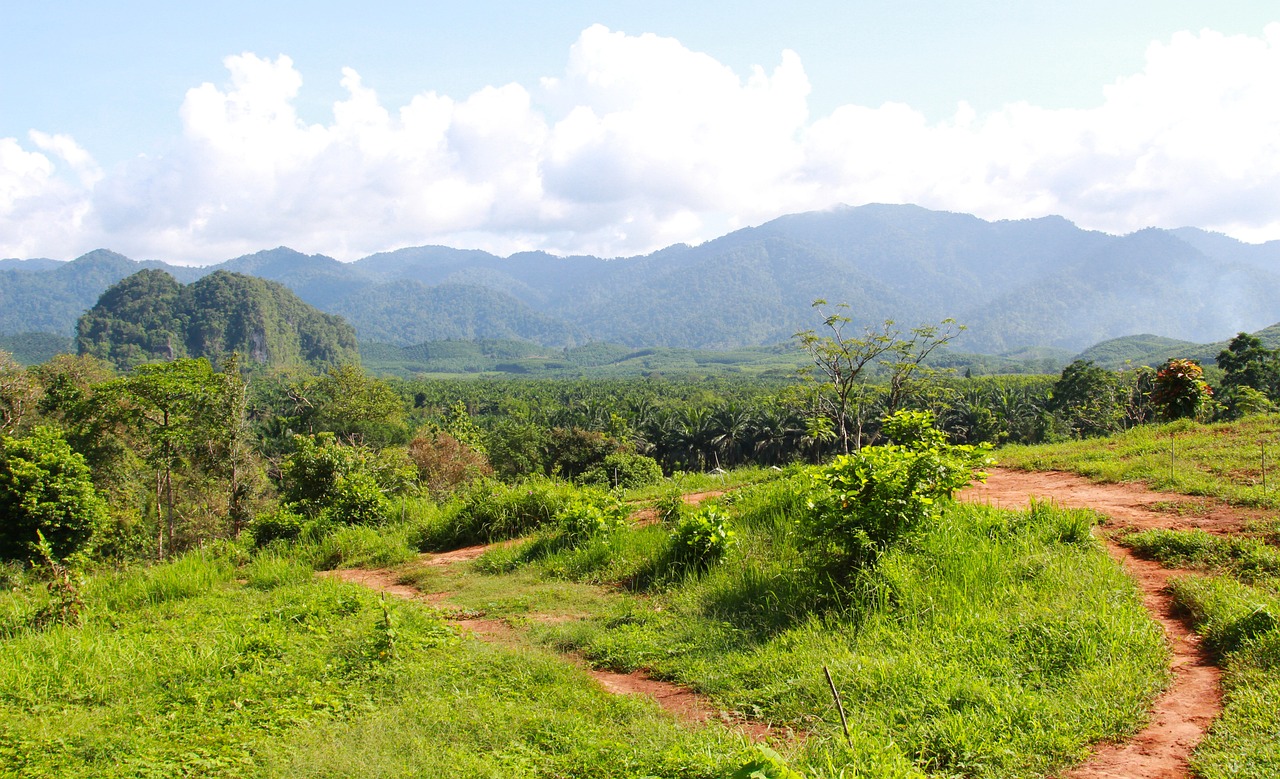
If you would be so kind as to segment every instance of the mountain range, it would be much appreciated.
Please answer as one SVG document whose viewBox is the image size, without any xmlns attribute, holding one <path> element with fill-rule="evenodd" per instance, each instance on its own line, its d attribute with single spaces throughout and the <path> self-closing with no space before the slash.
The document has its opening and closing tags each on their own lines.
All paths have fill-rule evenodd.
<svg viewBox="0 0 1280 779">
<path fill-rule="evenodd" d="M 1193 343 L 1216 342 L 1237 332 L 1258 330 L 1280 320 L 1280 240 L 1256 246 L 1194 228 L 1144 230 L 1120 237 L 1081 229 L 1061 217 L 989 222 L 973 216 L 904 205 L 868 205 L 789 215 L 694 246 L 677 245 L 643 256 L 610 259 L 529 252 L 501 257 L 481 251 L 424 246 L 376 254 L 350 263 L 280 247 L 205 267 L 176 266 L 155 261 L 139 262 L 102 249 L 67 263 L 46 259 L 0 260 L 0 335 L 34 331 L 71 334 L 76 320 L 109 285 L 143 268 L 163 269 L 184 284 L 220 269 L 277 281 L 320 310 L 345 316 L 363 340 L 403 345 L 452 339 L 518 339 L 556 347 L 603 341 L 638 347 L 731 348 L 779 343 L 822 322 L 810 305 L 815 298 L 847 303 L 856 327 L 893 319 L 905 328 L 952 317 L 969 328 L 954 346 L 960 351 L 997 354 L 1035 346 L 1079 350 L 1105 340 L 1142 332 Z"/>
</svg>

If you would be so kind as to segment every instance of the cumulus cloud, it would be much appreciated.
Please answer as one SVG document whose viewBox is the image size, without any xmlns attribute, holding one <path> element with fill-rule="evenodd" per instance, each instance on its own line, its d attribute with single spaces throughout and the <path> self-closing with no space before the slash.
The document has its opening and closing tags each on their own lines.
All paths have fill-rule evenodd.
<svg viewBox="0 0 1280 779">
<path fill-rule="evenodd" d="M 72 138 L 32 131 L 27 142 L 0 138 L 0 254 L 70 256 L 101 244 L 134 255 L 208 262 L 278 244 L 348 258 L 399 246 L 441 242 L 507 252 L 531 248 L 612 255 L 646 252 L 677 241 L 695 242 L 778 215 L 842 203 L 907 202 L 999 219 L 1061 214 L 1088 228 L 1117 232 L 1192 224 L 1256 241 L 1280 236 L 1280 27 L 1272 24 L 1260 37 L 1187 32 L 1149 46 L 1144 69 L 1103 86 L 1097 106 L 1055 111 L 1020 102 L 981 116 L 961 102 L 952 118 L 933 123 L 908 105 L 844 106 L 814 118 L 807 107 L 810 85 L 798 54 L 783 50 L 776 65 L 742 74 L 674 39 L 588 27 L 572 45 L 564 72 L 534 84 L 490 86 L 461 98 L 426 91 L 401 106 L 387 106 L 353 68 L 340 74 L 345 94 L 324 123 L 304 123 L 294 108 L 304 80 L 289 57 L 228 56 L 226 82 L 191 88 L 180 108 L 183 131 L 166 152 L 104 172 Z"/>
</svg>

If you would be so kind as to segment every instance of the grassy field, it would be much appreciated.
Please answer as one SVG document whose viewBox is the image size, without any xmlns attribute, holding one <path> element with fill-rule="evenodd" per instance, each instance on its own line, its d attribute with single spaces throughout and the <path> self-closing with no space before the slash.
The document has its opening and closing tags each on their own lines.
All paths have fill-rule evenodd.
<svg viewBox="0 0 1280 779">
<path fill-rule="evenodd" d="M 68 592 L 22 580 L 0 595 L 0 774 L 18 776 L 175 776 L 728 777 L 761 758 L 760 750 L 723 724 L 681 725 L 648 700 L 605 694 L 565 652 L 614 670 L 642 669 L 706 693 L 720 708 L 801 736 L 774 744 L 794 770 L 807 777 L 1043 777 L 1082 759 L 1096 741 L 1124 739 L 1142 725 L 1146 707 L 1166 682 L 1166 650 L 1132 585 L 1089 534 L 1095 515 L 1040 506 L 1022 513 L 950 504 L 932 527 L 839 581 L 805 561 L 794 522 L 805 498 L 796 473 L 759 472 L 679 488 L 737 486 L 718 505 L 733 542 L 719 562 L 682 557 L 671 526 L 658 523 L 574 536 L 561 524 L 530 525 L 521 541 L 496 547 L 477 560 L 450 566 L 422 565 L 413 555 L 451 522 L 466 522 L 461 506 L 405 505 L 399 520 L 381 528 L 345 528 L 318 540 L 271 544 L 259 551 L 228 544 L 155 567 L 97 573 Z M 399 565 L 402 580 L 448 597 L 440 606 L 384 598 L 355 585 L 313 577 L 315 567 Z M 492 646 L 457 632 L 450 618 L 502 619 L 516 629 L 508 643 Z M 500 513 L 502 501 L 563 500 L 552 485 L 467 503 Z M 823 673 L 832 673 L 852 725 L 846 739 Z"/>
<path fill-rule="evenodd" d="M 429 606 L 382 599 L 361 587 L 315 579 L 309 566 L 269 556 L 238 567 L 229 558 L 193 555 L 156 568 L 95 577 L 86 589 L 81 624 L 36 627 L 31 617 L 44 604 L 30 593 L 8 593 L 1 602 L 4 641 L 0 646 L 0 774 L 7 776 L 171 777 L 176 776 L 475 776 L 722 777 L 753 757 L 754 749 L 725 728 L 683 729 L 647 701 L 610 696 L 552 652 L 503 649 L 458 636 Z"/>
<path fill-rule="evenodd" d="M 1119 540 L 1138 553 L 1172 567 L 1193 569 L 1199 573 L 1176 578 L 1171 586 L 1175 599 L 1216 654 L 1224 672 L 1225 709 L 1193 757 L 1193 770 L 1207 779 L 1280 777 L 1280 634 L 1280 521 L 1264 518 L 1246 524 L 1244 533 L 1220 537 L 1201 530 L 1157 530 L 1134 533 Z M 1224 424 L 1202 425 L 1184 422 L 1137 430 L 1111 438 L 1036 447 L 1011 447 L 1000 452 L 1002 463 L 1016 467 L 1061 469 L 1108 481 L 1144 480 L 1156 488 L 1222 499 L 1238 505 L 1268 509 L 1280 508 L 1280 474 L 1271 473 L 1271 459 L 1279 449 L 1280 417 L 1269 415 Z M 1262 464 L 1265 447 L 1268 471 L 1264 489 Z"/>
<path fill-rule="evenodd" d="M 1280 509 L 1280 415 L 1258 415 L 1235 422 L 1204 425 L 1188 421 L 1139 427 L 1111 437 L 1033 446 L 1011 446 L 1000 449 L 999 460 L 1003 466 L 1033 470 L 1061 470 L 1075 472 L 1103 482 L 1144 481 L 1154 488 L 1192 495 L 1216 497 L 1237 505 Z"/>
</svg>

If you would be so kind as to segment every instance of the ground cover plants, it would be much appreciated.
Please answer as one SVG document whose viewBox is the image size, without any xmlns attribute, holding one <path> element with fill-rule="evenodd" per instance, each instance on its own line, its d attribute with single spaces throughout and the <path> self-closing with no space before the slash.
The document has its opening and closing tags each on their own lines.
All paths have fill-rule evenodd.
<svg viewBox="0 0 1280 779">
<path fill-rule="evenodd" d="M 1280 538 L 1275 517 L 1265 515 L 1224 533 L 1207 520 L 1205 528 L 1149 530 L 1119 534 L 1118 540 L 1138 553 L 1169 567 L 1196 571 L 1174 577 L 1169 585 L 1176 604 L 1183 609 L 1223 668 L 1224 710 L 1192 757 L 1192 771 L 1207 779 L 1234 777 L 1272 777 L 1280 774 L 1280 715 L 1274 703 L 1280 696 Z M 1273 483 L 1263 489 L 1262 450 L 1273 443 L 1280 422 L 1275 415 L 1258 415 L 1234 422 L 1208 425 L 1184 422 L 1131 431 L 1111 438 L 1027 448 L 1010 448 L 1005 462 L 1025 467 L 1070 469 L 1101 480 L 1144 480 L 1156 487 L 1216 498 L 1264 510 L 1278 507 Z M 1170 437 L 1174 440 L 1176 460 L 1170 461 Z"/>
<path fill-rule="evenodd" d="M 430 607 L 386 599 L 355 585 L 315 579 L 306 564 L 266 554 L 238 567 L 232 558 L 197 553 L 148 569 L 92 577 L 84 593 L 84 609 L 76 622 L 36 627 L 26 618 L 36 605 L 28 592 L 7 592 L 3 597 L 0 654 L 0 771 L 8 776 L 630 776 L 725 777 L 757 753 L 739 737 L 720 728 L 687 731 L 643 701 L 613 698 L 551 653 L 490 647 L 456 633 Z"/>
<path fill-rule="evenodd" d="M 958 482 L 942 464 L 961 470 L 980 466 L 985 453 L 931 439 L 850 454 L 850 462 L 725 477 L 734 487 L 696 505 L 580 487 L 552 480 L 460 491 L 441 505 L 406 499 L 382 526 L 336 524 L 254 544 L 252 536 L 150 567 L 96 572 L 78 589 L 82 607 L 62 622 L 34 619 L 56 593 L 36 583 L 4 593 L 0 651 L 0 761 L 14 774 L 297 776 L 353 775 L 723 777 L 755 765 L 783 777 L 782 761 L 806 777 L 1042 776 L 1082 758 L 1093 743 L 1131 734 L 1166 677 L 1163 645 L 1131 585 L 1088 534 L 1096 516 L 1041 505 L 1021 514 L 953 504 L 946 498 Z M 773 724 L 782 758 L 765 757 L 731 727 L 684 727 L 644 700 L 610 697 L 569 661 L 565 651 L 606 669 L 640 669 L 700 691 L 737 717 Z M 875 490 L 912 498 L 913 521 L 884 534 L 857 535 L 856 554 L 833 563 L 805 542 L 835 500 L 856 500 L 856 481 L 872 482 L 889 473 Z M 398 565 L 402 582 L 447 595 L 435 605 L 383 599 L 355 585 L 313 578 L 314 567 Z M 470 564 L 424 566 L 413 553 L 446 539 L 453 545 L 510 538 Z M 512 646 L 488 646 L 457 632 L 448 619 L 502 620 L 517 630 Z M 823 677 L 831 671 L 853 724 L 845 738 Z M 851 465 L 859 456 L 876 465 L 869 474 Z M 845 479 L 834 493 L 827 475 Z"/>
</svg>

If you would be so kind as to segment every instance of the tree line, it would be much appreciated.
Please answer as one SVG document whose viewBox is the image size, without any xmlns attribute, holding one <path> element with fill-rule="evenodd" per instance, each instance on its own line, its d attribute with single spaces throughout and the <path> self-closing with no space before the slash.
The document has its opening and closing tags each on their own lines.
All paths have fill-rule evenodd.
<svg viewBox="0 0 1280 779">
<path fill-rule="evenodd" d="M 314 373 L 298 367 L 270 370 L 231 357 L 216 368 L 203 357 L 144 363 L 124 373 L 92 355 L 64 356 L 27 369 L 0 353 L 0 557 L 31 560 L 42 544 L 59 556 L 86 549 L 107 558 L 156 557 L 251 530 L 267 536 L 294 521 L 365 523 L 388 514 L 397 495 L 426 494 L 439 499 L 473 479 L 495 478 L 510 482 L 535 475 L 605 486 L 634 486 L 677 472 L 822 461 L 883 439 L 882 421 L 901 411 L 927 411 L 953 443 L 1030 443 L 1107 434 L 1163 418 L 1217 419 L 1273 410 L 1280 393 L 1280 355 L 1245 333 L 1232 340 L 1208 373 L 1190 360 L 1172 360 L 1160 367 L 1112 371 L 1078 360 L 1056 375 L 964 378 L 930 367 L 929 358 L 960 330 L 950 323 L 902 331 L 890 323 L 853 334 L 837 309 L 818 330 L 799 334 L 798 342 L 814 359 L 814 369 L 791 381 L 726 377 L 713 380 L 379 379 L 350 364 Z"/>
</svg>

